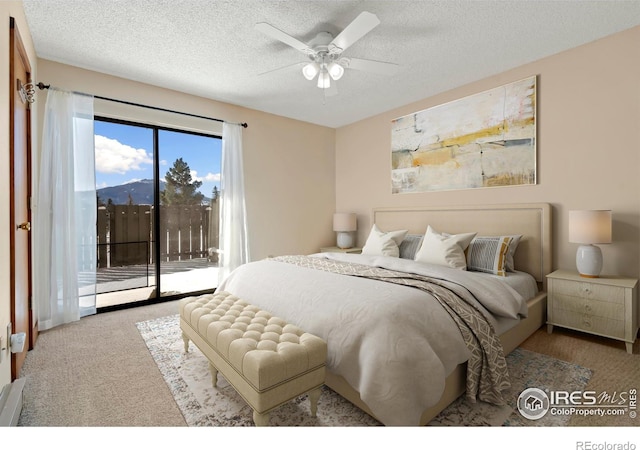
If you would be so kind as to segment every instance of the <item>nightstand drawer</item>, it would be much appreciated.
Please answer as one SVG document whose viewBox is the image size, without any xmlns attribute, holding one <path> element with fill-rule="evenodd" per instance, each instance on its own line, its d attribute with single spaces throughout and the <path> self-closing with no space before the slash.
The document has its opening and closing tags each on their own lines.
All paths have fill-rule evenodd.
<svg viewBox="0 0 640 450">
<path fill-rule="evenodd" d="M 638 331 L 638 297 L 637 293 L 638 279 L 612 276 L 592 279 L 581 277 L 577 272 L 565 270 L 556 270 L 547 276 L 547 331 L 552 334 L 554 326 L 564 327 L 599 335 L 624 341 L 629 354 L 633 353 L 633 347 Z"/>
<path fill-rule="evenodd" d="M 560 294 L 553 296 L 553 311 L 562 310 L 570 311 L 574 313 L 578 313 L 587 314 L 600 317 L 620 320 L 624 320 L 625 307 L 623 303 L 613 303 L 596 300 L 592 300 Z"/>
<path fill-rule="evenodd" d="M 596 300 L 624 304 L 625 296 L 625 289 L 621 287 L 584 282 L 577 282 L 565 280 L 553 279 L 553 289 L 554 293 L 568 296 L 577 297 L 590 300 Z"/>
<path fill-rule="evenodd" d="M 553 322 L 557 325 L 592 333 L 620 339 L 624 339 L 624 321 L 608 318 L 600 317 L 588 314 L 583 314 L 568 310 L 556 309 L 553 313 Z"/>
</svg>

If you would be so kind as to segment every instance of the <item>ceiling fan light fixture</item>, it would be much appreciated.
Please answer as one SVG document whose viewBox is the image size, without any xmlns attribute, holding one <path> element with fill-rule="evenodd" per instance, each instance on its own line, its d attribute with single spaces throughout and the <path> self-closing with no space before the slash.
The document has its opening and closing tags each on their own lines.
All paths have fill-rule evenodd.
<svg viewBox="0 0 640 450">
<path fill-rule="evenodd" d="M 294 64 L 283 68 L 298 67 L 302 66 L 302 73 L 307 80 L 312 81 L 317 75 L 317 87 L 323 89 L 328 89 L 332 94 L 336 91 L 331 84 L 332 80 L 340 80 L 343 76 L 346 69 L 352 69 L 366 71 L 371 71 L 383 74 L 393 74 L 398 66 L 395 64 L 370 60 L 343 57 L 342 53 L 379 25 L 380 21 L 374 13 L 363 11 L 334 37 L 332 33 L 327 31 L 321 31 L 309 42 L 305 43 L 269 24 L 264 22 L 257 23 L 255 28 L 266 35 L 279 41 L 305 54 L 309 58 L 306 62 Z"/>
<path fill-rule="evenodd" d="M 333 80 L 338 80 L 343 76 L 344 72 L 344 68 L 339 64 L 335 62 L 331 62 L 327 67 L 329 75 L 330 75 Z"/>
<path fill-rule="evenodd" d="M 318 88 L 325 89 L 330 87 L 330 78 L 329 74 L 326 70 L 322 70 L 319 75 L 318 78 L 318 85 L 317 83 Z"/>
<path fill-rule="evenodd" d="M 315 62 L 309 62 L 311 63 L 306 64 L 302 69 L 303 76 L 308 80 L 313 80 L 320 70 L 320 66 Z"/>
</svg>

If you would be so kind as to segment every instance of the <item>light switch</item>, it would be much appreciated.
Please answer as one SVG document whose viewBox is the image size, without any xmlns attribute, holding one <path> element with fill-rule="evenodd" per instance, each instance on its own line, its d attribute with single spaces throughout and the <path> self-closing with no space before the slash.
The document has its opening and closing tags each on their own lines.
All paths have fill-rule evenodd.
<svg viewBox="0 0 640 450">
<path fill-rule="evenodd" d="M 21 333 L 12 334 L 10 338 L 10 347 L 12 353 L 23 353 L 26 339 L 26 332 L 19 332 Z"/>
</svg>

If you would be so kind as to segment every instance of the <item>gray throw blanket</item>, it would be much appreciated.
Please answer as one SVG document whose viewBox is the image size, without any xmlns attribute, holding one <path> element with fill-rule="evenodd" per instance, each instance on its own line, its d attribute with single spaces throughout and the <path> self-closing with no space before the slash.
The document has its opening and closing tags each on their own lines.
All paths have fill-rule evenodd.
<svg viewBox="0 0 640 450">
<path fill-rule="evenodd" d="M 469 290 L 456 288 L 455 293 L 450 283 L 445 280 L 414 274 L 365 265 L 327 259 L 296 255 L 275 257 L 271 260 L 339 274 L 366 278 L 413 287 L 430 293 L 450 315 L 456 323 L 471 354 L 467 364 L 466 397 L 474 403 L 477 399 L 501 406 L 505 403 L 502 392 L 511 386 L 502 345 L 492 326 L 480 311 L 463 298 L 467 295 L 473 297 Z"/>
</svg>

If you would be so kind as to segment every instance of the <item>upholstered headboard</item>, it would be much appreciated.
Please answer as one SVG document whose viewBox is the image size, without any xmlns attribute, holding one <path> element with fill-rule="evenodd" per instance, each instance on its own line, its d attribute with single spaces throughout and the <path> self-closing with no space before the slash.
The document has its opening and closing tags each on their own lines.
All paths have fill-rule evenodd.
<svg viewBox="0 0 640 450">
<path fill-rule="evenodd" d="M 428 225 L 441 232 L 456 234 L 467 232 L 477 232 L 479 236 L 488 236 L 522 234 L 522 238 L 515 254 L 514 261 L 516 270 L 524 271 L 534 276 L 542 288 L 546 290 L 546 275 L 551 272 L 552 256 L 551 231 L 551 206 L 546 203 L 475 205 L 467 206 L 409 207 L 385 207 L 372 209 L 372 221 L 382 230 L 408 229 L 411 234 L 424 234 Z"/>
</svg>

